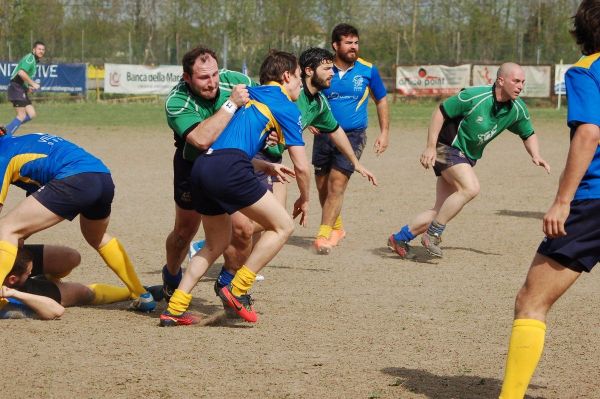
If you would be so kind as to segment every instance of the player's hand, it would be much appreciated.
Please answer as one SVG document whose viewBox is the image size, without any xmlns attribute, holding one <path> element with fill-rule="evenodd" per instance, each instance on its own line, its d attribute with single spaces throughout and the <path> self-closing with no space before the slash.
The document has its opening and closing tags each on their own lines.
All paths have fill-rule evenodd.
<svg viewBox="0 0 600 399">
<path fill-rule="evenodd" d="M 316 136 L 321 134 L 320 130 L 313 126 L 308 126 L 307 128 L 312 135 Z"/>
<path fill-rule="evenodd" d="M 308 205 L 308 201 L 300 197 L 295 201 L 292 215 L 293 219 L 300 215 L 299 223 L 305 228 L 307 224 L 308 210 L 309 206 Z"/>
<path fill-rule="evenodd" d="M 420 162 L 422 166 L 426 169 L 433 167 L 436 161 L 436 155 L 437 157 L 436 149 L 434 148 L 427 147 L 423 152 L 420 157 Z"/>
<path fill-rule="evenodd" d="M 269 169 L 265 171 L 268 175 L 277 177 L 281 183 L 282 182 L 288 183 L 292 180 L 289 178 L 295 178 L 295 174 L 294 170 L 290 168 L 285 165 L 276 163 L 269 163 Z"/>
<path fill-rule="evenodd" d="M 271 129 L 269 132 L 269 134 L 266 140 L 266 144 L 269 146 L 273 146 L 277 145 L 279 141 L 279 137 L 276 130 L 275 129 Z"/>
<path fill-rule="evenodd" d="M 375 186 L 377 186 L 377 180 L 374 174 L 367 169 L 362 166 L 362 164 L 358 164 L 354 166 L 355 171 L 359 173 Z"/>
<path fill-rule="evenodd" d="M 388 134 L 381 133 L 376 139 L 373 147 L 376 154 L 378 156 L 385 152 L 389 144 L 389 138 Z"/>
<path fill-rule="evenodd" d="M 40 88 L 40 84 L 34 81 L 29 87 L 30 90 L 31 88 L 31 91 L 35 90 L 39 90 Z"/>
<path fill-rule="evenodd" d="M 532 161 L 536 166 L 540 166 L 544 168 L 549 175 L 550 172 L 550 166 L 545 160 L 540 157 L 532 157 Z"/>
<path fill-rule="evenodd" d="M 555 201 L 549 209 L 544 216 L 543 221 L 543 231 L 546 236 L 550 238 L 554 238 L 563 236 L 567 235 L 564 224 L 570 212 L 570 203 L 560 203 Z"/>
<path fill-rule="evenodd" d="M 3 298 L 10 298 L 15 294 L 15 290 L 13 289 L 3 285 L 0 289 L 0 297 Z"/>
<path fill-rule="evenodd" d="M 244 106 L 249 100 L 249 95 L 247 87 L 245 84 L 238 84 L 240 85 L 235 85 L 229 98 L 229 100 L 233 102 L 238 108 Z"/>
</svg>

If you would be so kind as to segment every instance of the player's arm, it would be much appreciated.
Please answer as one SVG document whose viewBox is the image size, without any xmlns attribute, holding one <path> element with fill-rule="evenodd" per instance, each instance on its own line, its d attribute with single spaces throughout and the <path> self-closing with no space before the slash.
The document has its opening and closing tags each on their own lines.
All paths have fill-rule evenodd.
<svg viewBox="0 0 600 399">
<path fill-rule="evenodd" d="M 566 235 L 564 224 L 570 212 L 570 204 L 581 181 L 592 160 L 597 149 L 600 138 L 600 126 L 593 124 L 583 124 L 578 126 L 572 139 L 570 145 L 565 167 L 561 175 L 556 196 L 553 203 L 545 215 L 543 221 L 543 230 L 546 236 L 552 238 Z"/>
<path fill-rule="evenodd" d="M 40 88 L 40 85 L 31 79 L 29 76 L 25 71 L 21 69 L 17 73 L 26 84 L 30 87 L 36 90 Z"/>
<path fill-rule="evenodd" d="M 444 116 L 441 110 L 441 106 L 435 109 L 432 115 L 428 129 L 427 143 L 425 149 L 421 155 L 420 159 L 420 163 L 427 169 L 435 164 L 436 158 L 436 148 L 439 135 L 444 122 Z"/>
<path fill-rule="evenodd" d="M 293 217 L 300 215 L 300 223 L 302 226 L 306 226 L 308 213 L 308 209 L 310 186 L 310 170 L 304 146 L 300 145 L 296 145 L 294 146 L 289 146 L 288 151 L 292 162 L 294 166 L 294 170 L 298 187 L 299 189 L 300 195 L 294 204 Z"/>
<path fill-rule="evenodd" d="M 523 141 L 526 150 L 531 157 L 532 162 L 538 166 L 542 166 L 550 174 L 550 166 L 540 155 L 539 147 L 539 143 L 536 133 L 530 135 L 527 139 Z"/>
<path fill-rule="evenodd" d="M 377 181 L 375 176 L 368 170 L 362 166 L 359 161 L 354 152 L 346 134 L 340 126 L 330 135 L 331 140 L 338 149 L 353 165 L 356 171 L 366 178 L 371 181 L 373 185 L 377 186 Z"/>
<path fill-rule="evenodd" d="M 230 97 L 216 113 L 212 116 L 199 123 L 192 131 L 187 134 L 186 138 L 186 142 L 203 151 L 208 150 L 211 145 L 216 140 L 232 118 L 236 110 L 247 103 L 249 99 L 248 92 L 246 85 L 236 85 L 233 89 Z"/>
<path fill-rule="evenodd" d="M 51 298 L 43 296 L 22 292 L 15 289 L 4 286 L 0 287 L 0 297 L 7 298 L 13 298 L 21 302 L 33 310 L 41 320 L 50 320 L 58 318 L 64 314 L 65 308 L 61 305 Z"/>
<path fill-rule="evenodd" d="M 386 95 L 382 98 L 378 100 L 373 97 L 375 102 L 380 130 L 380 134 L 376 139 L 374 145 L 375 154 L 379 155 L 383 153 L 387 148 L 389 144 L 389 108 Z"/>
</svg>

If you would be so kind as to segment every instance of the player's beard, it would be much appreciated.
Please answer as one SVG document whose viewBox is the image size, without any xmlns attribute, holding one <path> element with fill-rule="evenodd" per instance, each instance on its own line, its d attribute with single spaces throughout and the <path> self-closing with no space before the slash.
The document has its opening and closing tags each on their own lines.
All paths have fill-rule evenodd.
<svg viewBox="0 0 600 399">
<path fill-rule="evenodd" d="M 319 78 L 316 74 L 311 77 L 311 84 L 318 90 L 316 91 L 321 91 L 330 87 L 330 79 L 323 79 Z"/>
<path fill-rule="evenodd" d="M 358 52 L 350 51 L 346 51 L 348 52 L 342 53 L 341 52 L 337 54 L 340 59 L 344 62 L 348 64 L 351 64 L 355 62 L 358 57 Z"/>
</svg>

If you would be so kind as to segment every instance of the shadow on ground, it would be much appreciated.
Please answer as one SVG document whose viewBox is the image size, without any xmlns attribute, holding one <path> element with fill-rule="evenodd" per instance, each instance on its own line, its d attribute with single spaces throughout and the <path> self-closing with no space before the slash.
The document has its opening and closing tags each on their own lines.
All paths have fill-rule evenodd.
<svg viewBox="0 0 600 399">
<path fill-rule="evenodd" d="M 467 375 L 443 376 L 433 374 L 427 371 L 423 370 L 410 369 L 401 367 L 391 367 L 380 370 L 396 379 L 388 385 L 398 387 L 406 391 L 423 395 L 428 398 L 443 399 L 474 399 L 497 398 L 499 394 L 501 386 L 501 381 L 493 378 L 484 378 L 476 376 Z M 532 396 L 526 395 L 525 399 L 545 399 L 545 397 L 539 396 Z M 530 385 L 529 389 L 534 390 L 542 387 L 535 385 Z"/>
</svg>

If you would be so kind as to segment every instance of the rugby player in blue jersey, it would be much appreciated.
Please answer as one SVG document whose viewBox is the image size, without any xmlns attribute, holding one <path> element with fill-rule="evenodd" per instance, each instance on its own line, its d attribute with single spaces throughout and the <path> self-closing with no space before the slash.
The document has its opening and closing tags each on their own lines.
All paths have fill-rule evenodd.
<svg viewBox="0 0 600 399">
<path fill-rule="evenodd" d="M 152 311 L 156 305 L 152 296 L 142 285 L 127 254 L 119 241 L 107 233 L 114 193 L 114 186 L 110 172 L 100 160 L 74 144 L 60 137 L 48 134 L 39 133 L 20 136 L 3 135 L 0 139 L 0 176 L 4 176 L 0 190 L 0 204 L 4 204 L 10 184 L 23 188 L 28 196 L 0 219 L 0 282 L 4 280 L 13 267 L 17 254 L 17 248 L 19 241 L 33 234 L 51 227 L 65 219 L 72 220 L 79 214 L 81 231 L 86 241 L 98 252 L 105 262 L 126 285 L 133 298 L 132 309 L 142 311 Z"/>
<path fill-rule="evenodd" d="M 512 330 L 500 399 L 523 399 L 544 347 L 547 314 L 552 306 L 578 278 L 582 272 L 589 272 L 600 260 L 600 57 L 600 0 L 583 0 L 573 19 L 575 28 L 571 31 L 584 56 L 568 70 L 565 77 L 568 105 L 567 123 L 570 129 L 570 148 L 554 201 L 543 218 L 543 231 L 546 236 L 538 248 L 532 262 L 524 284 L 517 295 Z"/>
<path fill-rule="evenodd" d="M 332 30 L 332 46 L 335 52 L 334 75 L 329 88 L 323 90 L 335 118 L 348 137 L 356 158 L 360 158 L 367 141 L 366 132 L 368 123 L 367 110 L 368 98 L 372 97 L 375 102 L 379 119 L 380 133 L 374 142 L 374 151 L 379 155 L 387 149 L 389 140 L 389 119 L 386 91 L 377 68 L 372 64 L 358 57 L 359 47 L 359 34 L 357 29 L 347 24 L 339 24 Z M 322 212 L 321 224 L 314 243 L 315 250 L 319 253 L 326 254 L 344 238 L 346 234 L 342 224 L 341 211 L 344 194 L 351 176 L 355 169 L 350 160 L 340 152 L 331 139 L 332 135 L 315 134 L 312 159 L 315 171 L 315 176 Z"/>
<path fill-rule="evenodd" d="M 287 170 L 288 173 L 295 174 L 300 194 L 294 205 L 293 216 L 300 216 L 300 224 L 306 225 L 309 195 L 309 169 L 301 133 L 302 127 L 300 111 L 293 102 L 298 98 L 301 88 L 300 70 L 296 57 L 289 53 L 274 51 L 264 60 L 260 70 L 260 83 L 264 86 L 248 88 L 250 101 L 236 112 L 228 125 L 206 153 L 198 156 L 191 171 L 192 198 L 197 211 L 202 215 L 206 244 L 192 259 L 178 288 L 172 296 L 167 309 L 160 317 L 160 326 L 190 325 L 198 321 L 197 317 L 187 311 L 192 299 L 191 291 L 210 266 L 223 252 L 229 243 L 231 234 L 231 220 L 230 215 L 238 211 L 261 225 L 265 230 L 244 264 L 236 273 L 231 283 L 219 290 L 220 298 L 247 322 L 257 322 L 257 316 L 248 293 L 256 278 L 256 274 L 279 252 L 294 228 L 293 220 L 276 198 L 259 180 L 254 171 L 252 158 L 264 147 L 269 131 L 277 131 L 278 144 L 286 144 L 295 171 Z M 272 165 L 260 160 L 261 167 Z"/>
</svg>

